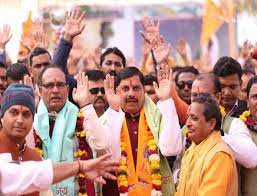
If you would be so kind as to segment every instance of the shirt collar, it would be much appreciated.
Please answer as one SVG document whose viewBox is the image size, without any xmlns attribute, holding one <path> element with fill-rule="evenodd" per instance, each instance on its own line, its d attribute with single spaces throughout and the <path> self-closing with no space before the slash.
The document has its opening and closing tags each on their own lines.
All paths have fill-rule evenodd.
<svg viewBox="0 0 257 196">
<path fill-rule="evenodd" d="M 236 111 L 238 107 L 238 99 L 237 99 L 234 105 L 230 111 L 228 113 L 229 116 L 233 116 L 231 115 L 235 114 Z"/>
</svg>

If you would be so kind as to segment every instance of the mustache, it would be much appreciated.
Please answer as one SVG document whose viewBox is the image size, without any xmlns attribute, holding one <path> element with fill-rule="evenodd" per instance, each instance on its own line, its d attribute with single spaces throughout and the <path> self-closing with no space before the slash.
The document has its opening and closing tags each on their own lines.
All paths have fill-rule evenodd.
<svg viewBox="0 0 257 196">
<path fill-rule="evenodd" d="M 126 104 L 128 102 L 139 102 L 137 101 L 139 100 L 134 97 L 129 97 L 125 99 Z"/>
<path fill-rule="evenodd" d="M 100 100 L 102 100 L 104 103 L 105 101 L 103 97 L 98 97 L 95 101 L 95 103 Z"/>
<path fill-rule="evenodd" d="M 117 74 L 115 71 L 111 70 L 110 72 L 109 70 L 109 73 L 111 76 L 115 76 L 116 78 Z"/>
</svg>

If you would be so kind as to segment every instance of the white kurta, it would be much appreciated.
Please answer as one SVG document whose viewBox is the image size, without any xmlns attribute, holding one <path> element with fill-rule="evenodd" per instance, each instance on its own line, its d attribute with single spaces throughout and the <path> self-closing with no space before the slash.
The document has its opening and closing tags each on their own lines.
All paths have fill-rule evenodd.
<svg viewBox="0 0 257 196">
<path fill-rule="evenodd" d="M 174 156 L 178 155 L 181 151 L 182 147 L 182 142 L 181 138 L 179 122 L 176 110 L 175 105 L 171 98 L 164 101 L 158 101 L 157 106 L 160 111 L 162 115 L 163 121 L 163 127 L 161 131 L 159 137 L 159 145 L 162 155 L 167 156 Z M 106 112 L 106 121 L 102 123 L 107 127 L 111 136 L 111 148 L 110 150 L 112 154 L 114 160 L 119 160 L 121 154 L 120 145 L 120 134 L 125 115 L 125 113 L 121 110 L 118 112 L 110 108 Z"/>
<path fill-rule="evenodd" d="M 23 162 L 19 164 L 15 163 L 10 163 L 12 160 L 11 154 L 7 153 L 3 153 L 5 154 L 0 154 L 0 176 L 1 174 L 0 183 L 0 189 L 4 195 L 20 195 L 36 191 L 43 191 L 48 189 L 52 185 L 53 179 L 53 169 L 51 161 L 47 160 L 39 162 L 31 161 Z"/>
</svg>

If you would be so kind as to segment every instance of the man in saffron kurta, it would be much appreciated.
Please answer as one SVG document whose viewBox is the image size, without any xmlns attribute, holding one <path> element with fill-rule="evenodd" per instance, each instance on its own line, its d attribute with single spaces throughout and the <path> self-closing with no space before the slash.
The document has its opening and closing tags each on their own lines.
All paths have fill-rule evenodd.
<svg viewBox="0 0 257 196">
<path fill-rule="evenodd" d="M 206 96 L 200 95 L 193 100 L 189 113 L 189 117 L 186 124 L 188 128 L 188 137 L 193 143 L 183 157 L 180 171 L 179 184 L 177 190 L 176 196 L 217 196 L 215 195 L 224 196 L 236 196 L 238 191 L 237 173 L 235 161 L 232 152 L 221 138 L 221 134 L 219 130 L 222 118 L 219 109 L 214 100 L 212 100 Z"/>
<path fill-rule="evenodd" d="M 128 194 L 129 196 L 150 195 L 154 193 L 158 195 L 173 195 L 174 191 L 174 186 L 170 170 L 167 161 L 163 156 L 173 156 L 178 154 L 181 150 L 181 136 L 179 132 L 179 123 L 174 103 L 170 97 L 172 80 L 167 67 L 162 66 L 159 71 L 162 75 L 159 74 L 159 87 L 154 83 L 156 93 L 160 101 L 155 105 L 150 98 L 144 94 L 143 81 L 143 74 L 135 67 L 127 67 L 119 73 L 116 82 L 116 90 L 117 94 L 114 93 L 114 86 L 112 77 L 108 76 L 105 82 L 105 89 L 108 102 L 110 107 L 102 117 L 103 124 L 111 126 L 112 142 L 111 150 L 114 159 L 119 160 L 123 171 L 118 174 L 118 186 L 113 184 L 108 184 L 103 187 L 103 195 L 111 195 Z M 108 120 L 111 116 L 115 116 L 115 121 Z"/>
<path fill-rule="evenodd" d="M 37 135 L 35 143 L 37 148 L 41 148 L 40 150 L 43 154 L 43 159 L 51 159 L 54 163 L 59 162 L 72 161 L 77 159 L 84 160 L 92 158 L 92 153 L 91 149 L 99 153 L 106 151 L 109 146 L 109 140 L 107 131 L 102 127 L 93 107 L 89 102 L 88 96 L 89 92 L 88 87 L 88 81 L 85 76 L 85 73 L 79 73 L 77 77 L 77 89 L 74 90 L 73 95 L 73 99 L 77 102 L 81 109 L 81 113 L 76 106 L 67 100 L 69 88 L 67 84 L 67 79 L 63 70 L 59 66 L 51 65 L 43 69 L 43 70 L 39 76 L 39 90 L 42 98 L 38 107 L 34 122 L 35 135 Z M 95 195 L 94 187 L 92 183 L 83 180 L 79 177 L 79 182 L 74 178 L 70 178 L 51 187 L 55 195 L 76 195 L 79 193 L 86 193 L 91 196 Z M 50 119 L 53 115 L 55 113 L 55 118 Z"/>
</svg>

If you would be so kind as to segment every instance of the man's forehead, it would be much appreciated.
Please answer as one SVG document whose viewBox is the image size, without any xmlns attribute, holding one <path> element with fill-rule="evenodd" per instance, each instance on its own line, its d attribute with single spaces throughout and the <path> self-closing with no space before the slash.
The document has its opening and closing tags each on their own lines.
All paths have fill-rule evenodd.
<svg viewBox="0 0 257 196">
<path fill-rule="evenodd" d="M 42 79 L 45 81 L 57 80 L 60 81 L 65 82 L 65 75 L 60 69 L 56 68 L 50 68 L 46 70 L 43 75 Z"/>
<path fill-rule="evenodd" d="M 9 108 L 7 109 L 9 110 L 14 109 L 15 110 L 19 110 L 23 112 L 27 111 L 31 111 L 30 110 L 27 106 L 21 105 L 14 105 Z"/>
<path fill-rule="evenodd" d="M 196 80 L 193 82 L 192 89 L 191 91 L 195 93 L 212 93 L 214 91 L 214 87 L 213 82 L 212 84 L 210 80 Z"/>
<path fill-rule="evenodd" d="M 43 53 L 45 54 L 41 54 L 37 56 L 34 56 L 32 59 L 32 63 L 39 62 L 47 62 L 51 61 L 50 57 L 48 53 Z"/>
<path fill-rule="evenodd" d="M 94 80 L 88 80 L 89 87 L 90 86 L 96 86 L 103 87 L 104 85 L 104 80 L 100 79 L 102 80 L 92 81 Z"/>
<path fill-rule="evenodd" d="M 180 74 L 178 78 L 178 81 L 185 81 L 194 80 L 196 76 L 194 73 L 188 72 L 184 72 L 180 73 Z"/>
<path fill-rule="evenodd" d="M 222 85 L 231 85 L 240 83 L 240 80 L 237 74 L 233 74 L 225 77 L 218 77 L 219 80 Z"/>
<path fill-rule="evenodd" d="M 106 55 L 104 59 L 106 60 L 110 60 L 118 62 L 122 62 L 122 58 L 119 56 L 113 53 L 109 53 L 111 54 Z"/>
<path fill-rule="evenodd" d="M 126 85 L 127 86 L 133 86 L 142 85 L 142 84 L 138 76 L 132 76 L 132 77 L 121 80 L 120 85 L 122 86 Z"/>
</svg>

